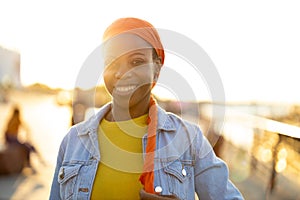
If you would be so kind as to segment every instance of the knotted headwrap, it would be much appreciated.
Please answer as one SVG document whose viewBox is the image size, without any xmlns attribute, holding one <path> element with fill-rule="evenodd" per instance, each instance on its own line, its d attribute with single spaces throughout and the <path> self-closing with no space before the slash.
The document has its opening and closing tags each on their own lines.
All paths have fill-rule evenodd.
<svg viewBox="0 0 300 200">
<path fill-rule="evenodd" d="M 164 62 L 165 55 L 164 53 L 164 49 L 157 31 L 152 24 L 144 20 L 136 18 L 120 18 L 112 23 L 105 31 L 103 37 L 103 41 L 105 41 L 119 34 L 124 33 L 132 33 L 137 35 L 146 41 L 155 49 L 157 54 L 160 57 L 162 65 Z"/>
<path fill-rule="evenodd" d="M 149 43 L 155 49 L 157 54 L 161 58 L 161 63 L 163 66 L 165 56 L 163 47 L 158 33 L 156 29 L 149 22 L 136 18 L 120 18 L 114 22 L 108 27 L 104 33 L 103 37 L 103 41 L 108 40 L 117 35 L 123 33 L 132 33 L 137 35 Z M 157 117 L 157 109 L 156 102 L 151 95 L 150 101 L 148 117 L 148 134 L 147 139 L 146 154 L 143 168 L 143 172 L 139 179 L 144 186 L 145 191 L 149 193 L 155 193 L 154 188 L 154 161 L 156 145 L 156 139 Z"/>
</svg>

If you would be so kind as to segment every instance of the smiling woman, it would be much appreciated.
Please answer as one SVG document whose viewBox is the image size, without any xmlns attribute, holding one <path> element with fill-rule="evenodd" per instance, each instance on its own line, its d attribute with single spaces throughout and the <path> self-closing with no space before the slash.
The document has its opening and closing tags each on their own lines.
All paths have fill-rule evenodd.
<svg viewBox="0 0 300 200">
<path fill-rule="evenodd" d="M 148 22 L 141 19 L 128 17 L 116 20 L 106 30 L 104 34 L 103 57 L 105 65 L 103 76 L 105 85 L 112 97 L 112 101 L 101 107 L 95 115 L 83 122 L 73 126 L 62 141 L 53 180 L 50 199 L 80 198 L 89 199 L 194 199 L 196 192 L 200 199 L 243 199 L 242 195 L 229 179 L 227 164 L 216 156 L 211 146 L 202 133 L 199 126 L 184 120 L 172 113 L 168 113 L 159 106 L 152 95 L 152 90 L 158 80 L 161 68 L 164 63 L 164 50 L 157 30 Z M 88 77 L 92 80 L 92 76 L 83 76 L 84 81 Z"/>
<path fill-rule="evenodd" d="M 105 44 L 105 55 L 104 60 L 111 60 L 111 58 L 116 58 L 106 66 L 104 73 L 104 80 L 106 87 L 113 97 L 114 106 L 114 110 L 127 110 L 122 114 L 114 115 L 119 118 L 114 120 L 127 120 L 133 117 L 134 118 L 148 112 L 148 108 L 143 105 L 148 104 L 150 96 L 151 90 L 158 78 L 160 66 L 159 61 L 153 59 L 153 47 L 139 36 L 132 34 L 123 34 L 115 38 L 114 38 Z M 130 109 L 129 111 L 130 115 L 127 114 L 128 104 Z M 137 114 L 136 111 L 140 111 Z M 109 115 L 111 119 L 112 115 Z"/>
</svg>

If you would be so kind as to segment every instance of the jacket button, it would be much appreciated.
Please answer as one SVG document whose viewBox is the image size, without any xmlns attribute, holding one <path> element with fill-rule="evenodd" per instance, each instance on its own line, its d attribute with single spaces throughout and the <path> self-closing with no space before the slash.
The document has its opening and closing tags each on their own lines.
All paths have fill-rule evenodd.
<svg viewBox="0 0 300 200">
<path fill-rule="evenodd" d="M 185 169 L 183 167 L 182 171 L 182 175 L 185 176 L 187 175 L 187 173 Z"/>
<path fill-rule="evenodd" d="M 61 168 L 59 172 L 59 177 L 61 180 L 64 179 L 64 168 Z"/>
<path fill-rule="evenodd" d="M 162 187 L 160 186 L 156 186 L 155 189 L 156 194 L 157 193 L 161 193 L 162 191 Z"/>
</svg>

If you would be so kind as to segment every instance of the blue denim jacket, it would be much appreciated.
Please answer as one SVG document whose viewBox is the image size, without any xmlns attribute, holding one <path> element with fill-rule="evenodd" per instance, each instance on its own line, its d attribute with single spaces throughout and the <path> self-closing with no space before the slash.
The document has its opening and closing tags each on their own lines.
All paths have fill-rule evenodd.
<svg viewBox="0 0 300 200">
<path fill-rule="evenodd" d="M 227 165 L 220 159 L 216 157 L 209 143 L 201 132 L 198 126 L 183 120 L 174 114 L 168 113 L 158 106 L 158 116 L 157 139 L 155 157 L 154 187 L 161 188 L 161 195 L 173 194 L 177 195 L 180 199 L 195 199 L 195 191 L 201 200 L 212 199 L 243 199 L 242 195 L 229 179 Z M 90 199 L 93 184 L 98 165 L 101 159 L 98 143 L 97 134 L 98 126 L 100 121 L 109 110 L 111 105 L 107 104 L 101 108 L 99 112 L 88 120 L 73 126 L 63 140 L 60 147 L 57 159 L 57 163 L 53 179 L 50 196 L 50 200 L 67 199 Z M 144 153 L 147 143 L 146 134 L 143 138 L 143 147 Z"/>
</svg>

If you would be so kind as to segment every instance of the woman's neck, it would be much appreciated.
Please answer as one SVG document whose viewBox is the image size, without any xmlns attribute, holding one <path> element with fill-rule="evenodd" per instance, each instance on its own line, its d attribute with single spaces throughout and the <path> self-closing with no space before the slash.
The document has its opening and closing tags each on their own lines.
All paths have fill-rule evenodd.
<svg viewBox="0 0 300 200">
<path fill-rule="evenodd" d="M 121 106 L 116 103 L 113 102 L 110 112 L 107 114 L 106 119 L 109 121 L 123 121 L 128 120 L 139 117 L 148 113 L 149 109 L 149 99 L 148 101 L 142 102 L 139 103 L 131 106 L 125 107 Z"/>
</svg>

